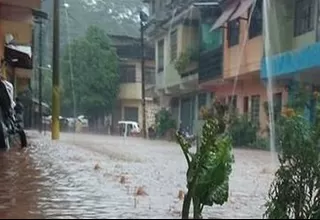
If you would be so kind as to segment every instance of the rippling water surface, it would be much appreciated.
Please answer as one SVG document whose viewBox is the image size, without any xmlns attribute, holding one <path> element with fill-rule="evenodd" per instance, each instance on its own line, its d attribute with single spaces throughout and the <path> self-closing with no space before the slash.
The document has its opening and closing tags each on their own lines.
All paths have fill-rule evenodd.
<svg viewBox="0 0 320 220">
<path fill-rule="evenodd" d="M 32 145 L 26 150 L 13 149 L 9 152 L 0 152 L 0 218 L 179 218 L 182 202 L 178 197 L 179 191 L 185 189 L 185 178 L 186 164 L 177 144 L 158 141 L 148 141 L 137 139 L 92 135 L 74 134 L 62 134 L 60 142 L 51 142 L 48 136 L 38 137 L 35 132 L 29 132 Z M 269 152 L 242 150 L 235 150 L 235 157 L 236 161 L 231 181 L 230 200 L 225 206 L 206 208 L 204 212 L 204 217 L 211 218 L 261 218 L 264 210 L 263 206 L 272 177 L 271 162 Z"/>
</svg>

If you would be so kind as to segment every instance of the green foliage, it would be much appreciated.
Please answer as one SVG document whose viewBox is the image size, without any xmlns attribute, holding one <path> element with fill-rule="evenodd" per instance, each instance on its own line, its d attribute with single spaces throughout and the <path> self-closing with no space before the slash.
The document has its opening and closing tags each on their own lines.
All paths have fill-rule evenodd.
<svg viewBox="0 0 320 220">
<path fill-rule="evenodd" d="M 88 28 L 86 36 L 73 41 L 70 46 L 72 53 L 72 64 L 74 76 L 73 79 L 74 89 L 77 108 L 82 113 L 94 117 L 104 115 L 102 114 L 111 112 L 114 103 L 117 97 L 119 85 L 119 77 L 117 69 L 117 57 L 115 51 L 111 48 L 108 37 L 104 31 L 94 26 Z M 63 109 L 65 113 L 69 113 L 74 108 L 69 104 L 73 103 L 69 56 L 68 48 L 64 57 L 64 61 L 62 66 L 63 92 Z"/>
<path fill-rule="evenodd" d="M 185 51 L 180 54 L 178 58 L 175 62 L 174 65 L 176 70 L 180 73 L 184 72 L 188 66 L 192 61 L 198 61 L 199 59 L 199 54 L 198 49 L 190 47 Z"/>
<path fill-rule="evenodd" d="M 188 191 L 185 197 L 183 205 L 182 216 L 183 220 L 189 218 L 189 212 L 192 200 L 194 209 L 193 212 L 195 219 L 201 218 L 202 211 L 205 206 L 211 206 L 214 204 L 223 205 L 228 200 L 229 190 L 229 176 L 232 169 L 231 165 L 233 161 L 232 153 L 232 141 L 225 131 L 225 123 L 222 123 L 225 115 L 225 111 L 219 111 L 225 108 L 221 105 L 216 105 L 215 111 L 210 111 L 215 114 L 210 117 L 208 113 L 205 117 L 205 122 L 201 138 L 201 145 L 195 154 L 190 152 L 191 144 L 182 136 L 177 133 L 177 139 L 188 164 L 187 179 L 187 185 Z"/>
<path fill-rule="evenodd" d="M 190 62 L 190 54 L 187 52 L 182 52 L 178 58 L 175 62 L 175 69 L 179 72 L 177 73 L 182 73 L 186 69 Z"/>
<path fill-rule="evenodd" d="M 255 149 L 266 150 L 270 150 L 270 141 L 269 137 L 264 137 L 257 135 L 257 136 L 256 140 L 248 145 L 249 148 Z"/>
<path fill-rule="evenodd" d="M 171 129 L 176 129 L 176 123 L 174 119 L 172 119 L 172 117 L 171 113 L 167 110 L 163 108 L 155 115 L 156 125 L 156 130 L 157 134 L 159 137 L 163 137 L 166 133 L 168 131 Z"/>
<path fill-rule="evenodd" d="M 267 209 L 265 213 L 265 217 L 271 219 L 320 219 L 320 169 L 319 152 L 320 130 L 320 106 L 318 102 L 316 113 L 316 119 L 313 125 L 303 117 L 302 112 L 301 103 L 304 97 L 296 98 L 297 102 L 290 105 L 297 109 L 286 109 L 283 114 L 278 131 L 279 143 L 281 150 L 279 157 L 280 166 L 276 173 L 274 182 L 272 184 L 269 193 L 269 200 L 266 205 Z"/>
<path fill-rule="evenodd" d="M 228 130 L 231 136 L 233 141 L 233 145 L 239 147 L 248 147 L 248 146 L 253 144 L 257 141 L 258 135 L 259 127 L 249 119 L 248 115 L 244 114 L 246 115 L 234 115 L 231 119 Z"/>
</svg>

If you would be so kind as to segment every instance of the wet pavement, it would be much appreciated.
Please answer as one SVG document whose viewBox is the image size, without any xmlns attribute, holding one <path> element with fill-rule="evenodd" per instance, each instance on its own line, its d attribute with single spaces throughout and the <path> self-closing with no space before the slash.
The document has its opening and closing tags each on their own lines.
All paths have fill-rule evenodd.
<svg viewBox="0 0 320 220">
<path fill-rule="evenodd" d="M 23 150 L 13 149 L 9 152 L 0 152 L 0 218 L 121 218 L 180 218 L 180 213 L 182 202 L 179 198 L 179 191 L 185 191 L 185 177 L 186 165 L 178 145 L 162 141 L 146 141 L 141 139 L 79 134 L 62 134 L 59 142 L 51 142 L 48 135 L 40 137 L 34 132 L 29 132 L 32 142 L 31 147 Z M 204 218 L 261 218 L 264 211 L 263 207 L 269 186 L 273 176 L 270 152 L 243 150 L 235 150 L 235 161 L 231 181 L 229 202 L 223 206 L 206 207 L 204 211 Z"/>
</svg>

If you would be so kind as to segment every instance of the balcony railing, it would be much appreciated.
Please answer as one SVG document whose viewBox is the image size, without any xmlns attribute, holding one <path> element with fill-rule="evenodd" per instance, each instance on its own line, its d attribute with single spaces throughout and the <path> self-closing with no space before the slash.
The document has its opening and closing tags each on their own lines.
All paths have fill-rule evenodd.
<svg viewBox="0 0 320 220">
<path fill-rule="evenodd" d="M 222 76 L 223 66 L 223 49 L 224 48 L 220 47 L 219 48 L 201 53 L 200 55 L 199 64 L 199 83 L 202 83 L 209 80 L 213 80 L 218 78 Z"/>
</svg>

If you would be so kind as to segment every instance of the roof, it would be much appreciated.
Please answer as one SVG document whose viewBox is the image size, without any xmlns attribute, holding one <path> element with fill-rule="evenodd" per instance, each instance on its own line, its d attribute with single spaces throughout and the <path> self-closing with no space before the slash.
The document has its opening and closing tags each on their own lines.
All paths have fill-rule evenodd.
<svg viewBox="0 0 320 220">
<path fill-rule="evenodd" d="M 185 15 L 186 15 L 190 16 L 188 12 L 193 9 L 193 3 L 197 2 L 198 3 L 218 2 L 220 5 L 223 0 L 186 0 L 176 3 L 171 7 L 167 7 L 160 11 L 154 16 L 152 16 L 146 26 L 147 30 L 150 26 L 154 25 L 156 26 L 152 28 L 156 31 L 160 30 L 159 29 L 158 27 L 162 27 L 167 24 L 174 18 L 174 22 L 170 23 L 170 27 L 180 22 L 185 20 Z M 194 15 L 197 13 L 193 12 L 195 13 L 189 13 Z"/>
</svg>

